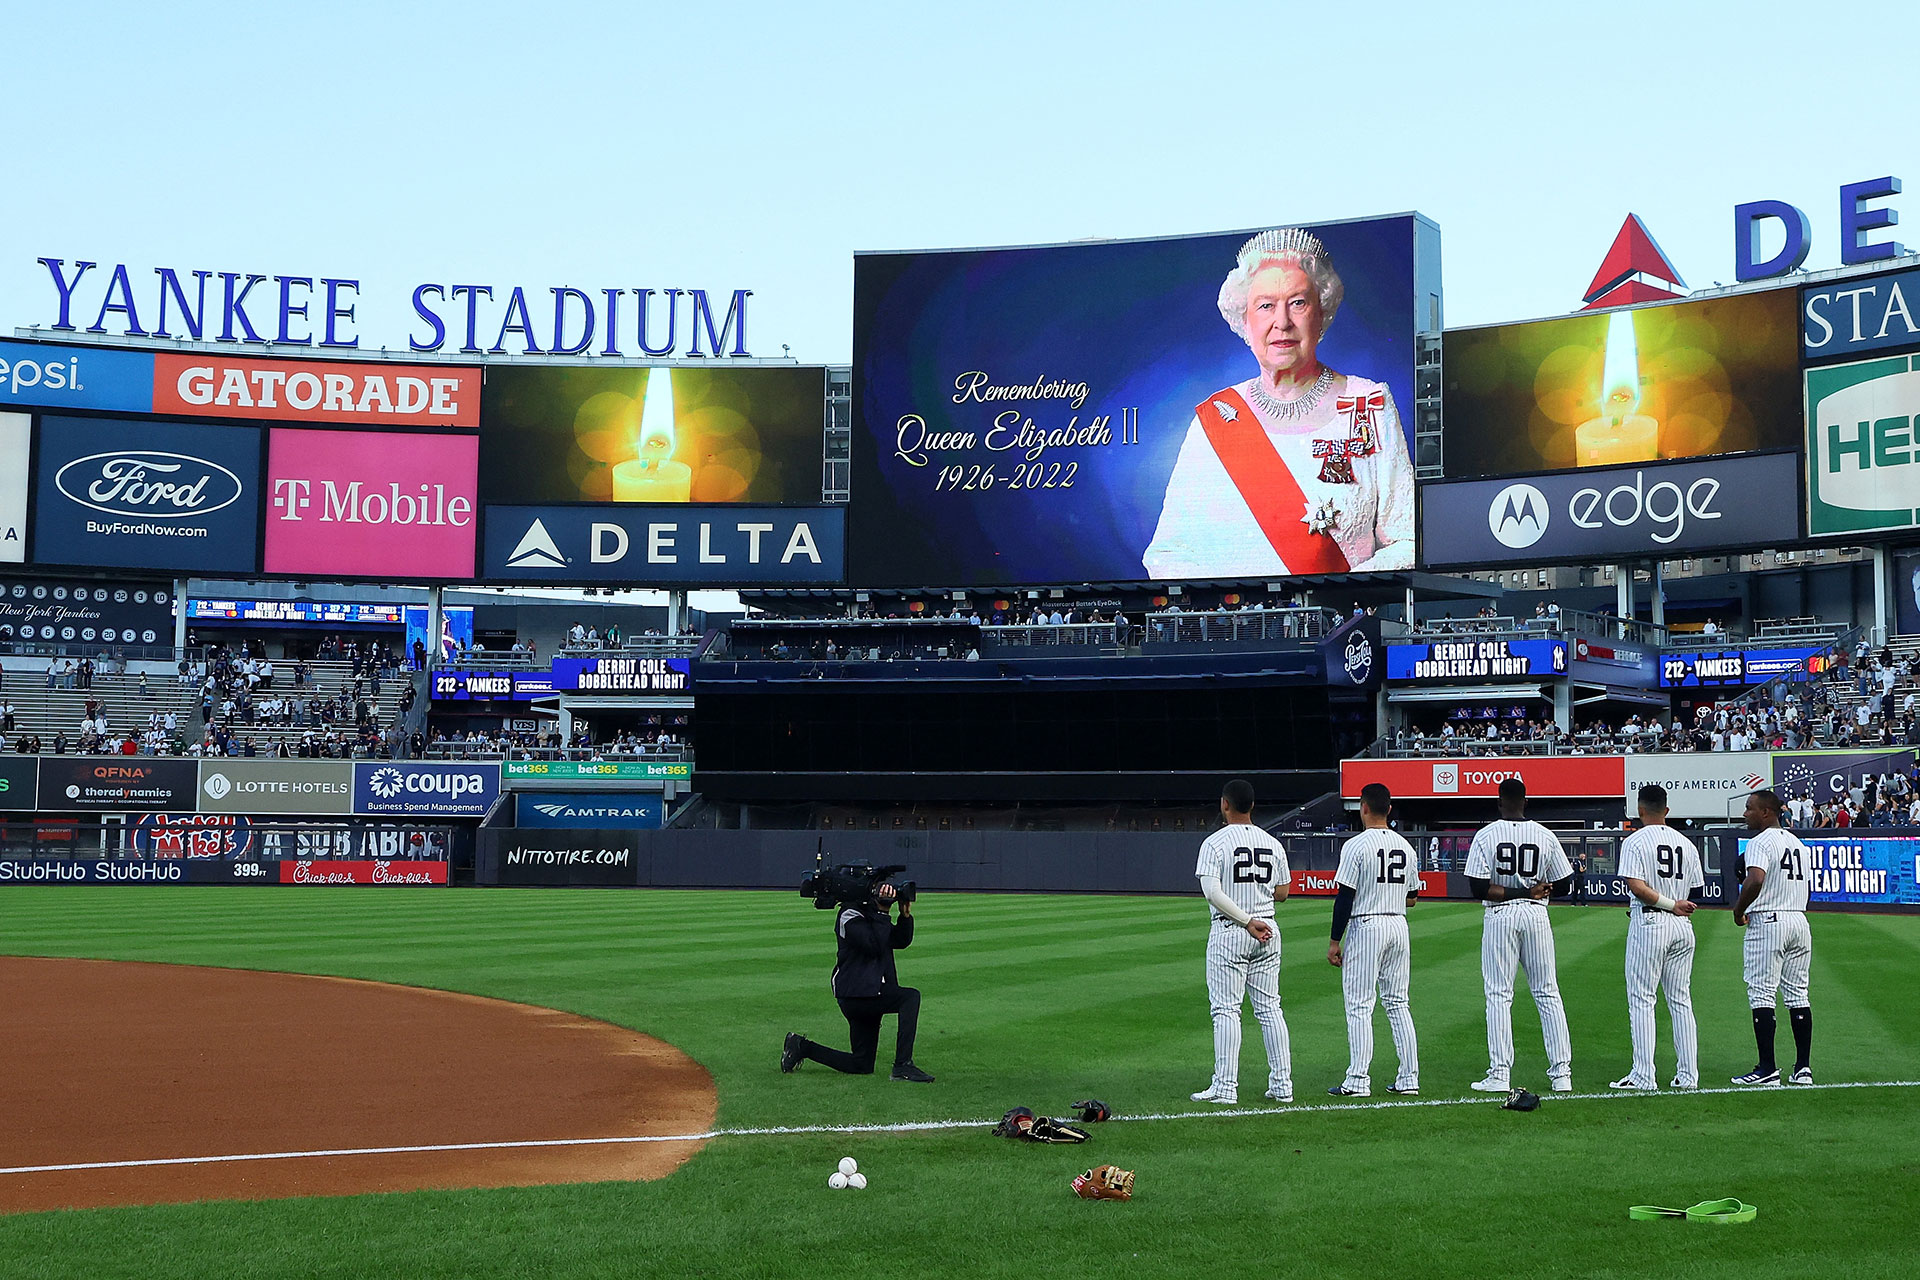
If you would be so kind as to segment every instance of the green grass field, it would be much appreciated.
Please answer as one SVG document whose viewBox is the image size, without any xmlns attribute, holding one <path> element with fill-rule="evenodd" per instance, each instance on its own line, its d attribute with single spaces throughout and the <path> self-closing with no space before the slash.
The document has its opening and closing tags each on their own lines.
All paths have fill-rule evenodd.
<svg viewBox="0 0 1920 1280">
<path fill-rule="evenodd" d="M 1507 1113 L 1465 1089 L 1486 1068 L 1477 907 L 1431 903 L 1415 909 L 1413 1006 L 1421 1041 L 1424 1099 L 1476 1098 L 1470 1105 L 1405 1106 L 1378 1095 L 1366 1108 L 1105 1124 L 1083 1148 L 1015 1145 L 974 1129 L 889 1134 L 723 1137 L 661 1182 L 156 1207 L 0 1217 L 0 1277 L 138 1277 L 971 1276 L 1120 1273 L 1130 1276 L 1913 1276 L 1920 1187 L 1920 1089 L 1782 1090 L 1546 1102 L 1534 1115 Z M 1092 1093 L 1124 1113 L 1186 1112 L 1211 1071 L 1211 1037 L 1202 973 L 1206 912 L 1197 899 L 934 895 L 920 903 L 920 941 L 901 957 L 902 978 L 926 993 L 919 1061 L 940 1078 L 929 1087 L 837 1076 L 811 1063 L 789 1077 L 776 1071 L 781 1034 L 795 1028 L 844 1045 L 844 1025 L 826 992 L 831 920 L 790 894 L 631 891 L 394 891 L 141 887 L 0 889 L 0 951 L 296 970 L 454 989 L 574 1011 L 647 1031 L 681 1046 L 716 1076 L 722 1127 L 991 1119 L 1017 1103 L 1051 1114 Z M 1816 1074 L 1823 1083 L 1920 1078 L 1920 919 L 1825 915 L 1815 917 Z M 1579 1092 L 1599 1091 L 1629 1063 L 1620 908 L 1555 908 L 1554 919 Z M 1280 910 L 1298 1103 L 1313 1106 L 1343 1072 L 1347 1046 L 1337 973 L 1324 962 L 1329 902 L 1294 900 Z M 1753 1062 L 1735 927 L 1725 912 L 1701 912 L 1694 984 L 1704 1085 L 1718 1085 Z M 1685 1204 L 1737 1195 L 1762 1210 L 1750 1227 L 1628 1222 L 1629 1203 Z M 1139 1171 L 1133 1203 L 1081 1203 L 1066 1184 L 1084 1166 L 1108 1161 Z M 1545 1088 L 1538 1020 L 1525 993 L 1516 998 L 1517 1081 Z M 854 1154 L 872 1180 L 866 1192 L 829 1192 L 824 1177 L 842 1154 Z M 1257 1100 L 1265 1062 L 1248 1015 L 1242 1095 Z M 1376 1091 L 1393 1070 L 1384 1017 L 1377 1017 Z M 1663 1007 L 1661 1072 L 1672 1074 Z"/>
</svg>

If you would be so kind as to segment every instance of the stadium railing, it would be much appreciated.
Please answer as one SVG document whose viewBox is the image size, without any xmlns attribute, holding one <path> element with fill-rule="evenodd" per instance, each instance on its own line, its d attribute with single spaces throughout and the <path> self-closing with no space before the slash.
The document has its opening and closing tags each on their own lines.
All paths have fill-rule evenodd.
<svg viewBox="0 0 1920 1280">
<path fill-rule="evenodd" d="M 690 746 L 676 746 L 663 749 L 620 752 L 597 748 L 502 747 L 485 743 L 439 742 L 427 744 L 423 758 L 431 760 L 498 760 L 640 762 L 691 762 L 695 757 Z"/>
</svg>

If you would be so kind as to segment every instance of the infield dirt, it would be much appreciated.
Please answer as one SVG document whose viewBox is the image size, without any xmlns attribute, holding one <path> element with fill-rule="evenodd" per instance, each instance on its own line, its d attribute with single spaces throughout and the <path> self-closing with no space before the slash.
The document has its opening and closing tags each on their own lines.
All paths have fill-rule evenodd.
<svg viewBox="0 0 1920 1280">
<path fill-rule="evenodd" d="M 712 1077 L 680 1050 L 632 1030 L 554 1010 L 449 992 L 330 977 L 136 962 L 0 957 L 0 989 L 8 992 L 0 1064 L 9 1102 L 0 1111 L 0 1164 L 12 1167 L 263 1153 L 705 1132 L 714 1124 L 717 1101 Z M 651 1179 L 671 1173 L 703 1144 L 678 1142 L 381 1154 L 0 1174 L 0 1212 L 192 1201 Z"/>
</svg>

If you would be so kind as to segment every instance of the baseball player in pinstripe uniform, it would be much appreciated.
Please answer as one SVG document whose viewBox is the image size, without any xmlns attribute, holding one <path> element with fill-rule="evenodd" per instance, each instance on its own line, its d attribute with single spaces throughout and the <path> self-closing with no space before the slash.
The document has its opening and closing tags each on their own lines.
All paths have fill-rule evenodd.
<svg viewBox="0 0 1920 1280">
<path fill-rule="evenodd" d="M 1690 1000 L 1690 979 L 1696 945 L 1690 917 L 1703 890 L 1704 878 L 1699 851 L 1684 835 L 1666 824 L 1669 802 L 1664 787 L 1649 784 L 1638 791 L 1638 812 L 1643 825 L 1622 843 L 1617 869 L 1632 896 L 1625 960 L 1625 976 L 1633 1050 L 1632 1070 L 1609 1087 L 1622 1090 L 1657 1089 L 1654 1061 L 1656 992 L 1664 988 L 1672 1026 L 1677 1062 L 1673 1088 L 1692 1089 L 1698 1087 L 1697 1032 Z"/>
<path fill-rule="evenodd" d="M 1281 945 L 1273 917 L 1273 904 L 1288 897 L 1290 872 L 1283 847 L 1272 835 L 1252 823 L 1253 787 L 1239 778 L 1226 784 L 1219 804 L 1225 825 L 1204 840 L 1196 871 L 1213 916 L 1207 951 L 1207 978 L 1215 1040 L 1215 1071 L 1209 1087 L 1191 1095 L 1193 1100 L 1228 1105 L 1237 1103 L 1242 1000 L 1249 998 L 1261 1027 L 1269 1064 L 1269 1085 L 1266 1096 L 1281 1103 L 1293 1100 L 1289 1040 L 1278 989 Z"/>
<path fill-rule="evenodd" d="M 1758 1063 L 1753 1070 L 1732 1080 L 1735 1085 L 1773 1085 L 1782 1082 L 1774 1057 L 1776 1023 L 1775 994 L 1783 994 L 1796 1047 L 1796 1066 L 1786 1078 L 1786 1084 L 1814 1084 L 1810 1064 L 1812 1020 L 1808 990 L 1812 940 L 1806 918 L 1812 861 L 1806 845 L 1780 825 L 1781 802 L 1776 792 L 1762 789 L 1748 796 L 1744 818 L 1753 835 L 1744 852 L 1745 879 L 1734 909 L 1734 922 L 1747 930 L 1744 945 L 1744 971 L 1758 1052 Z"/>
<path fill-rule="evenodd" d="M 1470 1086 L 1478 1092 L 1508 1092 L 1514 1054 L 1511 1013 L 1516 965 L 1524 970 L 1541 1021 L 1551 1090 L 1571 1093 L 1571 1049 L 1564 1009 L 1557 985 L 1554 945 L 1545 899 L 1570 888 L 1573 871 L 1561 844 L 1549 829 L 1524 817 L 1526 791 L 1518 777 L 1501 781 L 1497 796 L 1501 818 L 1478 831 L 1471 844 L 1465 871 L 1476 896 L 1485 902 L 1482 965 L 1485 988 L 1490 1066 L 1487 1075 Z"/>
<path fill-rule="evenodd" d="M 1337 1097 L 1362 1097 L 1370 1095 L 1369 1069 L 1373 1051 L 1373 1012 L 1376 996 L 1385 1008 L 1400 1068 L 1390 1093 L 1405 1096 L 1418 1095 L 1418 1062 L 1415 1029 L 1408 1004 L 1409 942 L 1406 913 L 1419 891 L 1417 859 L 1410 845 L 1387 825 L 1392 799 L 1386 786 L 1374 782 L 1362 787 L 1359 801 L 1363 832 L 1345 842 L 1341 851 L 1328 960 L 1342 972 L 1351 1056 L 1346 1077 L 1327 1091 Z"/>
</svg>

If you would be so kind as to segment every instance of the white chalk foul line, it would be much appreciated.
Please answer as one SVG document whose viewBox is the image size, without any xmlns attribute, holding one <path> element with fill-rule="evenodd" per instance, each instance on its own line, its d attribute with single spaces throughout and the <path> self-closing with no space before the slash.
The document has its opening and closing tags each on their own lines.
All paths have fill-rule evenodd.
<svg viewBox="0 0 1920 1280">
<path fill-rule="evenodd" d="M 944 1120 L 875 1124 L 738 1127 L 675 1135 L 641 1135 L 326 1149 L 0 1167 L 0 1175 L 44 1173 L 405 1154 L 697 1142 L 726 1137 L 880 1134 L 990 1128 L 996 1120 Z M 1241 1118 L 1278 1115 L 1501 1104 L 1503 1095 L 1298 1104 L 1119 1115 L 1112 1122 L 1142 1122 Z M 1920 1080 L 1842 1082 L 1797 1086 L 1721 1087 L 1690 1090 L 1640 1091 L 1542 1095 L 1544 1101 L 1614 1101 L 1738 1094 L 1792 1093 L 1841 1090 L 1920 1088 Z"/>
</svg>

